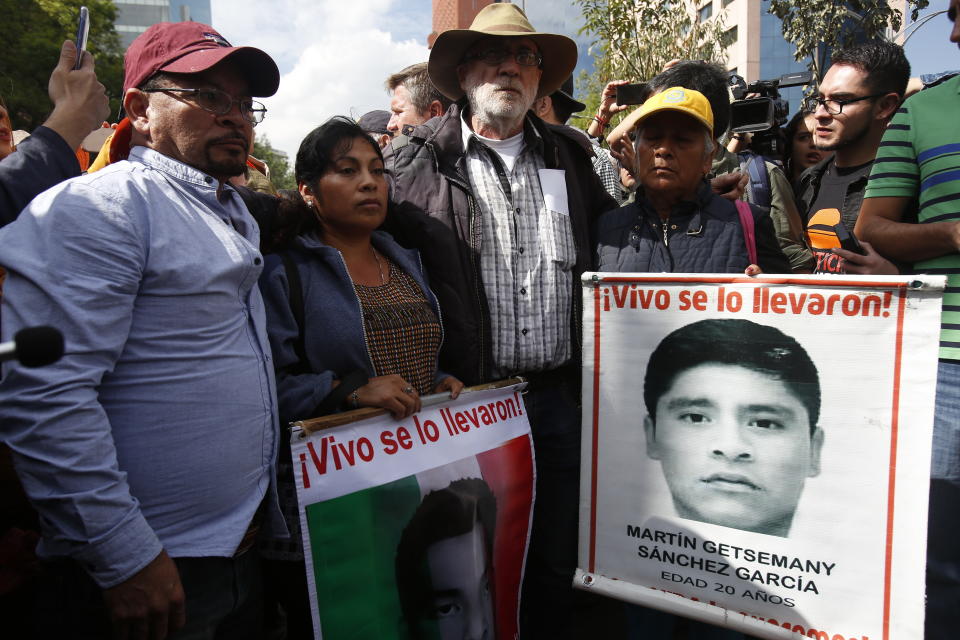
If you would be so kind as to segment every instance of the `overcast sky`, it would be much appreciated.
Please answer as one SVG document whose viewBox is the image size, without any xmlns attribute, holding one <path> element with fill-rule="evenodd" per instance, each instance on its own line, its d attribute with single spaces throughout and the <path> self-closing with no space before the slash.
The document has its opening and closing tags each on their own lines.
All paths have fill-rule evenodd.
<svg viewBox="0 0 960 640">
<path fill-rule="evenodd" d="M 266 134 L 274 147 L 287 152 L 292 160 L 304 135 L 331 116 L 340 114 L 358 117 L 371 109 L 387 109 L 390 101 L 383 84 L 388 75 L 408 65 L 427 59 L 426 37 L 431 28 L 431 0 L 239 0 L 211 0 L 213 24 L 233 45 L 255 45 L 270 54 L 278 64 L 283 78 L 276 96 L 262 100 L 268 109 L 267 117 L 257 128 L 258 134 Z"/>
<path fill-rule="evenodd" d="M 358 117 L 371 109 L 386 109 L 390 101 L 382 85 L 388 75 L 410 64 L 427 60 L 426 35 L 431 31 L 431 0 L 227 0 L 212 0 L 212 17 L 215 27 L 235 45 L 252 45 L 263 49 L 277 61 L 282 77 L 279 93 L 263 101 L 270 111 L 257 131 L 268 136 L 274 147 L 284 151 L 293 159 L 301 139 L 313 128 L 331 116 L 340 114 Z M 942 14 L 919 28 L 905 47 L 915 75 L 960 67 L 960 51 L 948 41 L 950 23 Z M 948 0 L 931 0 L 927 13 L 948 8 Z M 549 0 L 564 4 L 571 0 Z"/>
</svg>

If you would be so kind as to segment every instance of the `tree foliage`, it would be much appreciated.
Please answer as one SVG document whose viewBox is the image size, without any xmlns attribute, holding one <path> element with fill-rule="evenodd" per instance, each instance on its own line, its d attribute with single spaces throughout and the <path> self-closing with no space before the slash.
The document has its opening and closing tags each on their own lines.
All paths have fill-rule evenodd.
<svg viewBox="0 0 960 640">
<path fill-rule="evenodd" d="M 90 27 L 88 49 L 95 57 L 97 75 L 111 99 L 111 112 L 115 113 L 119 109 L 122 84 L 122 51 L 119 37 L 113 26 L 117 9 L 111 0 L 0 0 L 0 43 L 0 92 L 7 104 L 14 127 L 19 129 L 32 130 L 44 121 L 52 109 L 47 90 L 49 77 L 57 63 L 62 41 L 75 38 L 80 5 L 88 6 L 90 15 Z"/>
<path fill-rule="evenodd" d="M 262 161 L 270 168 L 270 180 L 277 189 L 297 189 L 296 183 L 288 157 L 284 154 L 274 149 L 266 135 L 257 135 L 254 143 L 253 156 Z"/>
<path fill-rule="evenodd" d="M 595 71 L 591 76 L 581 72 L 579 83 L 581 100 L 587 104 L 586 114 L 595 114 L 603 87 L 611 80 L 645 81 L 660 72 L 665 64 L 673 59 L 704 60 L 726 63 L 725 49 L 728 44 L 723 12 L 705 21 L 700 21 L 695 0 L 573 0 L 581 9 L 584 19 L 584 25 L 580 32 L 596 37 L 591 46 L 595 61 Z"/>
<path fill-rule="evenodd" d="M 781 19 L 784 38 L 796 46 L 795 59 L 799 61 L 810 58 L 810 68 L 818 77 L 822 76 L 826 51 L 853 45 L 858 41 L 885 38 L 887 27 L 897 33 L 901 28 L 904 19 L 900 11 L 891 7 L 887 0 L 848 0 L 842 3 L 835 0 L 770 0 L 769 12 Z M 911 13 L 911 19 L 915 21 L 921 10 L 927 7 L 929 0 L 906 0 Z"/>
</svg>

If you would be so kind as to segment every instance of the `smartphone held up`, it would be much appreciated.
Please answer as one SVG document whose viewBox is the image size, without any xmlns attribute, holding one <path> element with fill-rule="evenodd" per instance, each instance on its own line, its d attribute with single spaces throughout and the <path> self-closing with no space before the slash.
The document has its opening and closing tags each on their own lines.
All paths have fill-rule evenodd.
<svg viewBox="0 0 960 640">
<path fill-rule="evenodd" d="M 77 55 L 74 70 L 78 70 L 82 67 L 83 53 L 86 49 L 89 35 L 89 12 L 87 6 L 81 6 L 80 8 L 77 26 L 77 30 L 75 40 Z"/>
</svg>

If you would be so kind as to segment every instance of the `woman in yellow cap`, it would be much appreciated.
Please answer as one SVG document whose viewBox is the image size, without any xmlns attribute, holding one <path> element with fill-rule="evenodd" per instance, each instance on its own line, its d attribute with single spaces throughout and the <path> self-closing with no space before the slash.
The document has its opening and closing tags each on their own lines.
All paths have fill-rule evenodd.
<svg viewBox="0 0 960 640">
<path fill-rule="evenodd" d="M 790 273 L 789 263 L 779 248 L 768 213 L 743 202 L 734 203 L 714 194 L 707 179 L 716 142 L 713 129 L 713 113 L 708 101 L 700 92 L 680 87 L 672 87 L 651 97 L 625 120 L 626 127 L 635 134 L 636 164 L 634 174 L 642 187 L 635 202 L 603 215 L 598 224 L 598 271 L 723 273 Z"/>
</svg>

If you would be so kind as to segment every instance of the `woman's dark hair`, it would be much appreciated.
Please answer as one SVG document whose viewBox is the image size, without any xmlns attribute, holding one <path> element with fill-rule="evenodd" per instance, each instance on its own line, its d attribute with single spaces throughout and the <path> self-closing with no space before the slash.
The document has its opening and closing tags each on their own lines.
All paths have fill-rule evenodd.
<svg viewBox="0 0 960 640">
<path fill-rule="evenodd" d="M 295 161 L 295 177 L 298 184 L 306 184 L 319 196 L 317 180 L 332 168 L 337 158 L 351 147 L 355 140 L 360 139 L 368 142 L 379 158 L 383 160 L 382 152 L 376 142 L 355 121 L 343 116 L 334 116 L 307 134 L 300 145 Z M 291 193 L 282 193 L 274 229 L 272 246 L 277 250 L 286 246 L 298 235 L 312 231 L 320 231 L 322 227 L 315 213 L 304 201 L 297 191 Z"/>
<path fill-rule="evenodd" d="M 301 143 L 296 157 L 295 168 L 295 177 L 298 184 L 304 183 L 314 189 L 317 180 L 330 169 L 338 156 L 350 148 L 355 138 L 362 138 L 367 140 L 378 156 L 383 160 L 382 152 L 376 142 L 355 121 L 343 116 L 334 116 L 308 134 Z"/>
<path fill-rule="evenodd" d="M 782 129 L 783 137 L 784 135 L 783 156 L 784 167 L 788 178 L 793 184 L 794 180 L 792 162 L 792 157 L 794 142 L 794 137 L 799 127 L 804 125 L 805 118 L 811 113 L 800 110 L 794 115 Z"/>
</svg>

